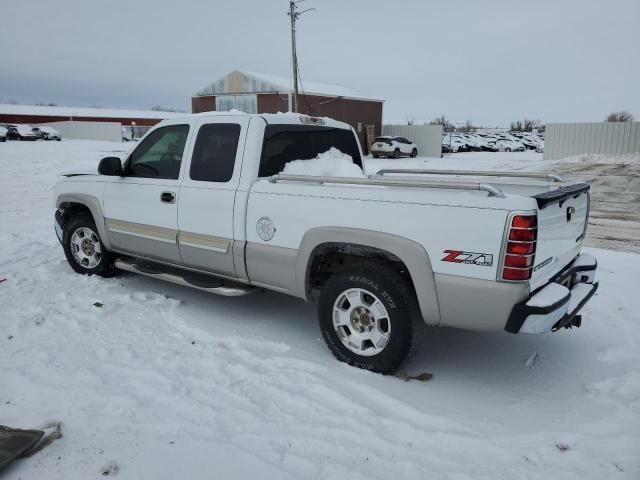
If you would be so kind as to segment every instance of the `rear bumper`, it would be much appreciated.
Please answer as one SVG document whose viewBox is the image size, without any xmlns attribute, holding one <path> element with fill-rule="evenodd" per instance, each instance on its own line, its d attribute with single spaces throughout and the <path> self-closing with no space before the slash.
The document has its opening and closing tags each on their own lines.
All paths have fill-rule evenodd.
<svg viewBox="0 0 640 480">
<path fill-rule="evenodd" d="M 573 326 L 579 327 L 581 323 L 581 317 L 579 313 L 582 308 L 597 291 L 598 283 L 594 281 L 597 265 L 596 259 L 588 254 L 581 254 L 566 268 L 555 277 L 546 285 L 537 291 L 526 300 L 514 306 L 507 322 L 505 330 L 511 333 L 543 333 Z"/>
<path fill-rule="evenodd" d="M 385 156 L 389 156 L 393 155 L 394 151 L 395 150 L 382 150 L 370 149 L 370 153 L 373 155 Z"/>
</svg>

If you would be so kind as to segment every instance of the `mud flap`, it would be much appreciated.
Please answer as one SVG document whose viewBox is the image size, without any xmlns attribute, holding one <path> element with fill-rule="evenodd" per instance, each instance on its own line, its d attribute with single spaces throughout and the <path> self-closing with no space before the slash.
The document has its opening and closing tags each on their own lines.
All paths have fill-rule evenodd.
<svg viewBox="0 0 640 480">
<path fill-rule="evenodd" d="M 43 430 L 28 430 L 16 429 L 0 425 L 0 472 L 15 460 L 33 455 L 52 443 L 53 441 L 62 437 L 60 422 L 55 422 L 45 426 Z"/>
<path fill-rule="evenodd" d="M 27 430 L 15 429 L 8 427 L 0 426 L 0 472 L 15 460 L 30 450 L 41 440 L 44 435 L 44 431 L 38 430 Z"/>
</svg>

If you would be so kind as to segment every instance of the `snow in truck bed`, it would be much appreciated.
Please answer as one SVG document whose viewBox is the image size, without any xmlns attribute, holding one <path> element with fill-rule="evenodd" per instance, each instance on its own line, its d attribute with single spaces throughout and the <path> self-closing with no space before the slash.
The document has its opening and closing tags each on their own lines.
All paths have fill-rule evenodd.
<svg viewBox="0 0 640 480">
<path fill-rule="evenodd" d="M 119 479 L 232 478 L 291 479 L 319 478 L 476 479 L 640 479 L 640 326 L 635 299 L 640 288 L 639 255 L 588 248 L 599 260 L 600 291 L 585 308 L 583 328 L 541 336 L 477 333 L 441 328 L 420 328 L 407 369 L 410 374 L 433 373 L 432 381 L 423 382 L 373 374 L 338 363 L 325 347 L 315 320 L 315 306 L 271 292 L 237 299 L 220 297 L 135 275 L 124 275 L 111 279 L 79 276 L 71 271 L 54 234 L 51 189 L 60 170 L 94 169 L 100 156 L 119 154 L 124 145 L 98 142 L 66 141 L 0 144 L 0 326 L 0 423 L 28 429 L 61 420 L 63 437 L 32 458 L 17 460 L 3 475 L 3 480 L 103 478 L 104 471 Z M 511 158 L 502 153 L 496 163 Z"/>
</svg>

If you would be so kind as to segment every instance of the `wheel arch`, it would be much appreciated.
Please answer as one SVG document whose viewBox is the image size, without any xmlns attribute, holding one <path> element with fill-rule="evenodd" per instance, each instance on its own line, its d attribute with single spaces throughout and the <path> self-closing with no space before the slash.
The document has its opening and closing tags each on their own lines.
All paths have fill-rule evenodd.
<svg viewBox="0 0 640 480">
<path fill-rule="evenodd" d="M 351 257 L 360 257 L 391 262 L 399 262 L 407 272 L 415 292 L 423 319 L 426 323 L 434 325 L 441 321 L 434 276 L 429 256 L 424 248 L 416 242 L 401 236 L 369 230 L 346 227 L 320 227 L 308 230 L 303 237 L 296 259 L 295 270 L 297 296 L 309 300 L 311 291 L 312 269 L 320 257 L 334 252 Z"/>
<path fill-rule="evenodd" d="M 79 193 L 66 193 L 59 195 L 56 199 L 56 208 L 65 210 L 65 212 L 69 211 L 73 215 L 83 211 L 86 211 L 91 214 L 103 244 L 107 250 L 111 250 L 111 243 L 106 230 L 104 216 L 99 199 L 92 195 Z"/>
</svg>

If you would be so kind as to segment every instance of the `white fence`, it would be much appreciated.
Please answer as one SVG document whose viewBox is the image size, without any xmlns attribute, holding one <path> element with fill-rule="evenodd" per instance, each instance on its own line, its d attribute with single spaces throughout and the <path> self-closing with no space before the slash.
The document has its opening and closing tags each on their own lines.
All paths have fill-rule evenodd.
<svg viewBox="0 0 640 480">
<path fill-rule="evenodd" d="M 434 157 L 441 157 L 443 128 L 442 125 L 383 125 L 382 130 L 382 135 L 399 136 L 404 137 L 414 142 L 417 146 L 419 156 Z"/>
<path fill-rule="evenodd" d="M 121 123 L 117 122 L 103 122 L 81 121 L 63 121 L 61 122 L 53 122 L 45 124 L 57 130 L 61 133 L 62 138 L 113 141 L 120 142 L 122 139 Z"/>
<path fill-rule="evenodd" d="M 640 152 L 640 122 L 604 122 L 600 123 L 575 123 L 547 124 L 545 135 L 544 160 L 559 159 L 582 154 L 605 154 L 616 155 L 635 152 Z"/>
</svg>

